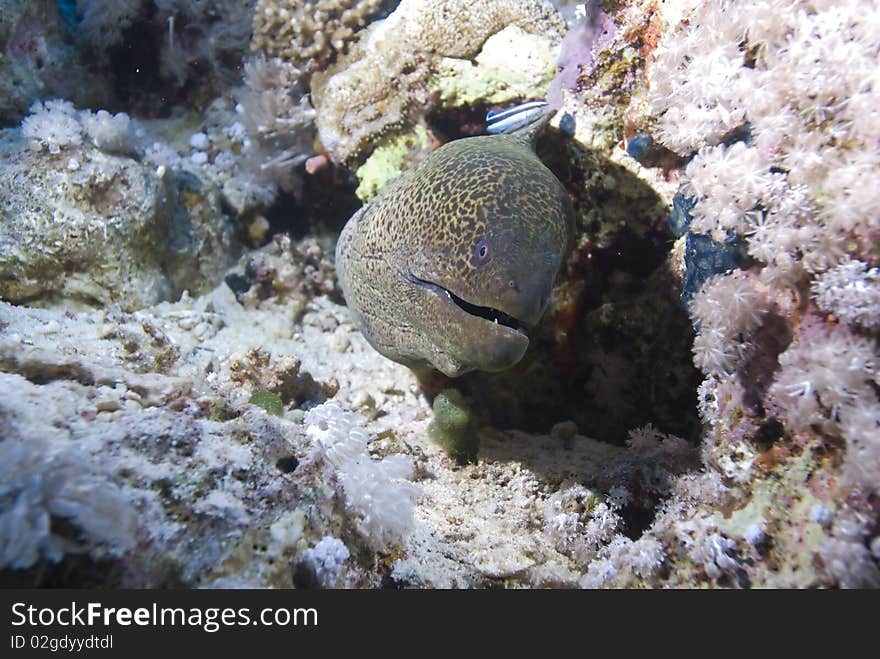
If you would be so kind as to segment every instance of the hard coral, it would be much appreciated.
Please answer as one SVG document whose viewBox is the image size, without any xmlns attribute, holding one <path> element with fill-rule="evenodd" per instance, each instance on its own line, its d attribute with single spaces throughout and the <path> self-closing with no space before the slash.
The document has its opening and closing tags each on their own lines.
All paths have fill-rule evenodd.
<svg viewBox="0 0 880 659">
<path fill-rule="evenodd" d="M 505 104 L 517 99 L 540 98 L 546 95 L 548 86 L 556 73 L 558 42 L 543 35 L 528 33 L 516 25 L 510 25 L 487 39 L 478 54 L 472 58 L 445 57 L 440 60 L 436 73 L 430 76 L 428 84 L 430 89 L 438 94 L 440 106 L 453 108 L 484 105 Z M 511 53 L 517 53 L 521 56 L 515 61 L 511 61 Z"/>
<path fill-rule="evenodd" d="M 548 2 L 541 0 L 516 1 L 496 0 L 476 4 L 465 0 L 429 1 L 403 0 L 395 11 L 387 18 L 370 26 L 337 64 L 313 79 L 313 98 L 317 112 L 317 123 L 320 139 L 334 161 L 347 162 L 357 159 L 380 136 L 409 122 L 418 109 L 428 107 L 432 101 L 426 81 L 443 57 L 466 59 L 476 55 L 486 40 L 509 25 L 515 25 L 527 32 L 560 39 L 565 28 L 564 22 Z"/>
<path fill-rule="evenodd" d="M 258 0 L 254 14 L 251 50 L 273 57 L 278 57 L 296 67 L 306 70 L 332 59 L 344 50 L 347 43 L 353 40 L 355 36 L 382 7 L 386 0 Z"/>
</svg>

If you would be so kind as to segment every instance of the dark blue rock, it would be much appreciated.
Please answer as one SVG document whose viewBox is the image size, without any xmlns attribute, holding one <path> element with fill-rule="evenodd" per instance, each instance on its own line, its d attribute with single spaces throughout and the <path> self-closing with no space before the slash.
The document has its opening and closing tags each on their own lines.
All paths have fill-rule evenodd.
<svg viewBox="0 0 880 659">
<path fill-rule="evenodd" d="M 687 233 L 692 220 L 691 210 L 695 207 L 696 201 L 695 197 L 687 197 L 680 190 L 673 196 L 673 206 L 667 218 L 667 223 L 671 231 L 676 237 L 680 237 Z"/>
<path fill-rule="evenodd" d="M 747 268 L 751 263 L 751 259 L 747 254 L 745 241 L 741 237 L 734 236 L 722 243 L 715 242 L 707 235 L 702 234 L 688 233 L 685 246 L 685 272 L 681 299 L 686 308 L 692 297 L 710 277 L 738 268 Z"/>
<path fill-rule="evenodd" d="M 575 133 L 575 119 L 573 115 L 567 113 L 562 116 L 559 123 L 559 127 L 560 131 L 566 134 L 571 137 L 573 137 Z"/>
<path fill-rule="evenodd" d="M 653 139 L 648 133 L 643 133 L 637 135 L 630 139 L 626 146 L 627 153 L 633 158 L 638 161 L 642 161 L 648 153 L 653 145 Z"/>
</svg>

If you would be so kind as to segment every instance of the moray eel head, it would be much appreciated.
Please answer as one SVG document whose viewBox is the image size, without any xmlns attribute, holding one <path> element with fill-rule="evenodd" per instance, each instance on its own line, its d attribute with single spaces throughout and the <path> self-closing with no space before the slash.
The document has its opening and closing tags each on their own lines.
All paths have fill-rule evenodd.
<svg viewBox="0 0 880 659">
<path fill-rule="evenodd" d="M 499 371 L 518 363 L 529 345 L 528 330 L 539 322 L 569 241 L 571 217 L 569 199 L 559 182 L 534 154 L 527 142 L 507 134 L 461 139 L 439 148 L 416 170 L 402 177 L 348 222 L 337 245 L 337 267 L 345 297 L 369 342 L 385 356 L 415 368 L 430 367 L 453 377 L 471 370 Z"/>
</svg>

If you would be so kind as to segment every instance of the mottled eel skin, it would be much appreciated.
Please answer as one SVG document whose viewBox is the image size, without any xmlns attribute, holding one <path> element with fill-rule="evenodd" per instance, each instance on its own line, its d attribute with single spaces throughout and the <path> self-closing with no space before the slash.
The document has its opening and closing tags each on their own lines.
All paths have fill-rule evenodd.
<svg viewBox="0 0 880 659">
<path fill-rule="evenodd" d="M 570 241 L 572 215 L 569 198 L 557 179 L 534 154 L 532 143 L 536 128 L 513 133 L 467 138 L 448 143 L 428 156 L 421 166 L 394 181 L 350 219 L 342 231 L 336 248 L 336 267 L 346 302 L 369 343 L 384 356 L 415 369 L 435 368 L 451 378 L 473 370 L 500 371 L 520 361 L 529 344 L 526 328 L 537 325 L 546 307 L 551 288 Z"/>
</svg>

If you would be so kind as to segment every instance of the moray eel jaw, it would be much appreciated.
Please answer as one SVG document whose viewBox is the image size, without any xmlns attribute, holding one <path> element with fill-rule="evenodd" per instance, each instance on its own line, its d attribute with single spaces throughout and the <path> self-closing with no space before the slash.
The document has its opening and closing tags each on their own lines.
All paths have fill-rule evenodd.
<svg viewBox="0 0 880 659">
<path fill-rule="evenodd" d="M 514 317 L 496 308 L 480 306 L 467 301 L 440 285 L 420 278 L 409 272 L 406 277 L 409 282 L 423 287 L 445 297 L 464 312 L 472 316 L 478 317 L 510 329 L 522 334 L 526 333 L 526 324 Z"/>
<path fill-rule="evenodd" d="M 434 320 L 447 331 L 435 336 L 444 338 L 436 341 L 432 351 L 431 365 L 450 377 L 456 377 L 472 370 L 495 372 L 509 368 L 521 360 L 529 345 L 525 324 L 501 310 L 471 304 L 446 288 L 408 272 L 403 275 L 407 283 L 424 297 L 430 299 Z"/>
</svg>

